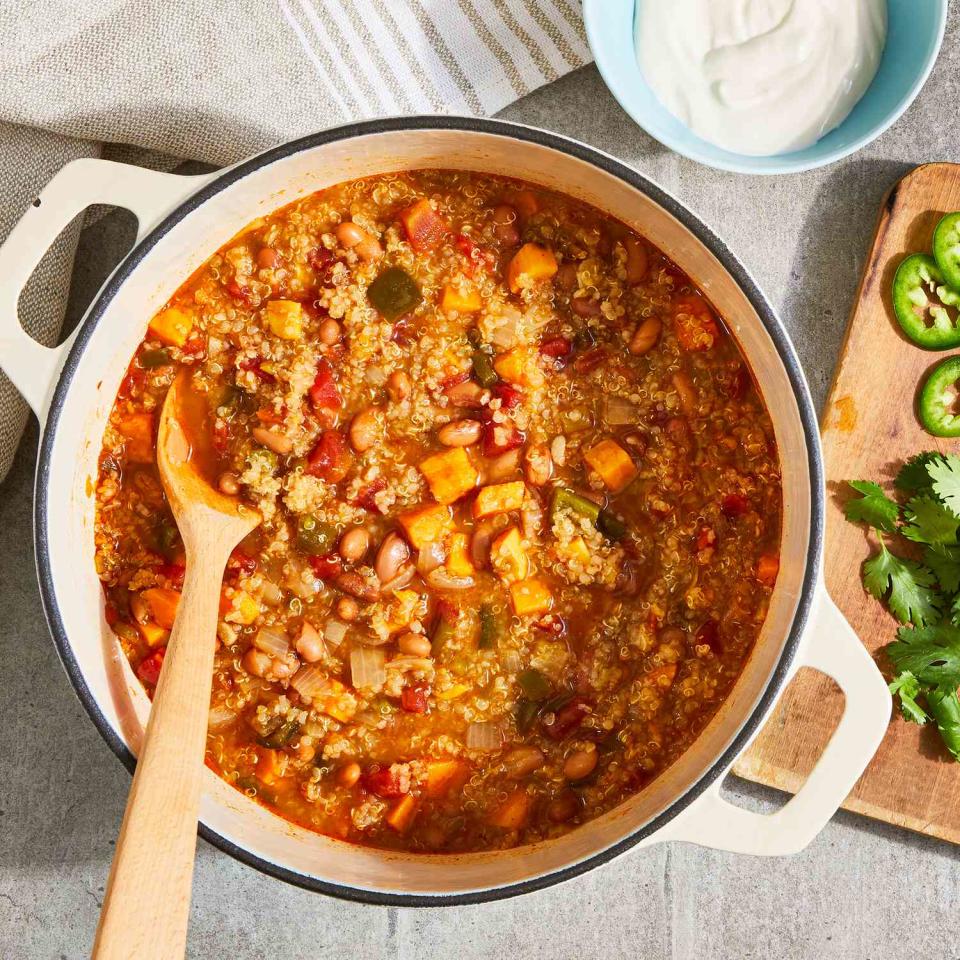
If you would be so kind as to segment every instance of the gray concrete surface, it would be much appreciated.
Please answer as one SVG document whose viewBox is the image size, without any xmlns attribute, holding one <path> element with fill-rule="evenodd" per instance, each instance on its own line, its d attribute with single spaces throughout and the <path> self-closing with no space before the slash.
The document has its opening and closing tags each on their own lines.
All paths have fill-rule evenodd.
<svg viewBox="0 0 960 960">
<path fill-rule="evenodd" d="M 675 845 L 634 853 L 565 885 L 507 902 L 473 907 L 423 910 L 383 909 L 337 902 L 270 880 L 201 842 L 198 855 L 189 949 L 190 958 L 433 958 L 642 958 L 646 960 L 809 958 L 845 960 L 960 956 L 960 878 L 955 847 L 840 813 L 804 853 L 789 859 L 761 860 Z M 129 779 L 83 713 L 57 660 L 41 614 L 31 546 L 31 499 L 37 430 L 32 427 L 0 498 L 0 959 L 72 960 L 88 955 Z M 744 178 L 707 170 L 670 154 L 636 128 L 618 108 L 590 66 L 506 109 L 505 117 L 553 129 L 589 142 L 637 166 L 678 195 L 725 237 L 778 307 L 795 340 L 818 404 L 824 396 L 880 198 L 892 182 L 915 162 L 960 158 L 958 126 L 960 28 L 954 23 L 933 77 L 907 116 L 865 152 L 823 171 L 777 179 Z M 78 262 L 71 313 L 75 318 L 130 234 L 128 219 L 112 216 L 87 229 Z M 780 797 L 734 781 L 729 790 L 749 806 L 770 807 Z"/>
</svg>

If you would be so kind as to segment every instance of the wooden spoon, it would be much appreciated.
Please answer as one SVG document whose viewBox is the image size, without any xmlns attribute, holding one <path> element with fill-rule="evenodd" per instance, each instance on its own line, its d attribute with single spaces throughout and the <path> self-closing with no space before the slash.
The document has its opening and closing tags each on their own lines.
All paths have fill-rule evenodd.
<svg viewBox="0 0 960 960">
<path fill-rule="evenodd" d="M 185 949 L 212 677 L 221 580 L 232 548 L 262 521 L 259 513 L 216 491 L 198 472 L 195 454 L 183 425 L 189 420 L 191 399 L 189 372 L 183 371 L 172 384 L 163 407 L 158 433 L 157 452 L 160 475 L 186 550 L 186 571 L 184 587 L 164 659 L 117 844 L 93 950 L 94 960 L 172 960 L 183 956 Z"/>
</svg>

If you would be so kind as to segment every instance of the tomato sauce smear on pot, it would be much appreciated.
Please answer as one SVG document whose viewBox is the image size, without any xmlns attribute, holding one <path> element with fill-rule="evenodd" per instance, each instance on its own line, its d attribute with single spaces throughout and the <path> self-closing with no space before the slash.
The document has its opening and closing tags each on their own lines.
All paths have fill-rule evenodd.
<svg viewBox="0 0 960 960">
<path fill-rule="evenodd" d="M 235 550 L 223 579 L 206 762 L 233 786 L 292 821 L 347 841 L 414 852 L 465 852 L 508 848 L 561 835 L 641 791 L 692 744 L 730 692 L 761 630 L 779 569 L 781 479 L 772 423 L 744 358 L 714 308 L 684 273 L 650 242 L 619 221 L 571 198 L 511 179 L 459 171 L 425 170 L 352 181 L 318 192 L 253 223 L 196 271 L 152 319 L 124 380 L 103 439 L 97 494 L 96 565 L 105 591 L 108 621 L 149 694 L 155 688 L 182 587 L 185 557 L 155 466 L 156 423 L 170 382 L 185 368 L 200 406 L 193 420 L 210 482 L 260 509 L 265 522 Z"/>
</svg>

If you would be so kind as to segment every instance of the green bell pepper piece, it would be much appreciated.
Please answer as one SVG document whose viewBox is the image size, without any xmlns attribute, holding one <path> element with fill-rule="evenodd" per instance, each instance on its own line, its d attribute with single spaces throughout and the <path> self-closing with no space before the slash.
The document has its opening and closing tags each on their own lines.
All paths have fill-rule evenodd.
<svg viewBox="0 0 960 960">
<path fill-rule="evenodd" d="M 368 287 L 367 293 L 369 301 L 387 321 L 392 322 L 411 311 L 420 304 L 423 298 L 420 288 L 412 276 L 400 267 L 388 267 Z"/>
</svg>

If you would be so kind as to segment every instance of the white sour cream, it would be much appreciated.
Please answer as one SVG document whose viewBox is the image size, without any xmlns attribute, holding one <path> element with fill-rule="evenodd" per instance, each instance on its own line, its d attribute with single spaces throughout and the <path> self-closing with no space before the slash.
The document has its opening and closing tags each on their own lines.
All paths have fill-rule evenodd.
<svg viewBox="0 0 960 960">
<path fill-rule="evenodd" d="M 887 0 L 638 0 L 635 41 L 638 61 L 650 87 L 665 106 L 700 137 L 732 152 L 760 156 L 789 152 L 807 147 L 841 123 L 866 91 L 876 73 L 886 38 Z"/>
</svg>

